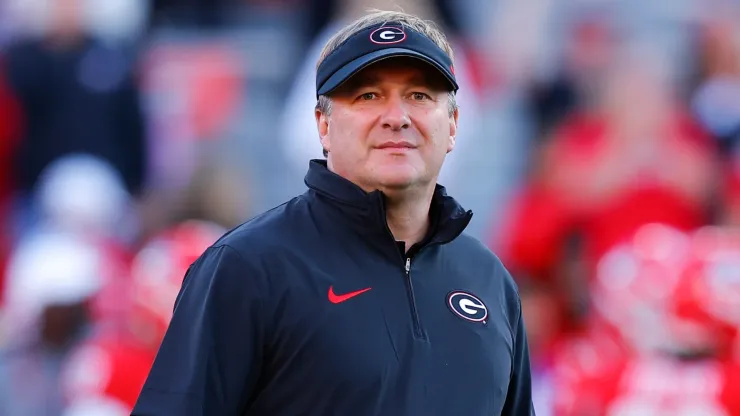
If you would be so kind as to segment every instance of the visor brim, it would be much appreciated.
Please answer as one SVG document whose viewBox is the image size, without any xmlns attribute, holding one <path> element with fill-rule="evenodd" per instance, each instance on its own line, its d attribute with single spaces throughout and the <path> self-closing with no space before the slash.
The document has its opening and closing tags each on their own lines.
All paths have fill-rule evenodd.
<svg viewBox="0 0 740 416">
<path fill-rule="evenodd" d="M 458 87 L 450 68 L 446 68 L 431 58 L 421 53 L 405 48 L 388 48 L 369 53 L 353 60 L 343 66 L 328 78 L 318 90 L 317 95 L 327 95 L 338 88 L 354 75 L 370 65 L 385 59 L 400 57 L 409 57 L 418 59 L 428 64 L 439 71 L 449 83 L 451 91 L 457 91 Z"/>
</svg>

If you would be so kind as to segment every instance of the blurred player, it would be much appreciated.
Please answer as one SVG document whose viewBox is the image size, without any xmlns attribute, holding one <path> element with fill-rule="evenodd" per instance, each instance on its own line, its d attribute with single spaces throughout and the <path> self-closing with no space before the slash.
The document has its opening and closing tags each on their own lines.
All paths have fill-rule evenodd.
<svg viewBox="0 0 740 416">
<path fill-rule="evenodd" d="M 3 298 L 2 337 L 0 341 L 0 415 L 31 415 L 58 414 L 63 406 L 62 394 L 60 390 L 61 368 L 64 362 L 85 337 L 90 326 L 90 302 L 99 291 L 104 280 L 105 268 L 105 257 L 102 250 L 82 237 L 68 233 L 46 232 L 24 238 L 12 253 L 8 270 L 8 286 Z"/>
<path fill-rule="evenodd" d="M 150 240 L 136 255 L 131 266 L 131 273 L 128 286 L 116 282 L 101 293 L 97 303 L 106 306 L 100 308 L 101 330 L 76 351 L 67 366 L 65 374 L 65 386 L 70 415 L 81 414 L 95 408 L 98 416 L 115 416 L 117 409 L 124 409 L 127 415 L 131 412 L 171 317 L 176 297 L 187 269 L 225 230 L 209 222 L 190 220 L 165 230 Z"/>
<path fill-rule="evenodd" d="M 562 355 L 557 384 L 561 390 L 555 413 L 561 416 L 619 416 L 636 415 L 673 416 L 730 416 L 740 414 L 740 368 L 731 355 L 738 325 L 729 318 L 737 315 L 740 304 L 740 269 L 738 265 L 740 250 L 738 235 L 705 229 L 691 236 L 674 233 L 673 239 L 645 239 L 642 251 L 639 236 L 633 243 L 633 252 L 654 253 L 653 257 L 638 256 L 630 266 L 618 268 L 619 273 L 613 276 L 620 281 L 630 280 L 636 297 L 623 298 L 623 302 L 605 303 L 598 308 L 600 313 L 615 317 L 630 317 L 635 319 L 611 320 L 620 335 L 619 340 L 626 348 L 622 354 L 606 355 L 594 348 L 595 342 L 587 343 L 587 348 L 571 348 Z M 663 226 L 647 225 L 655 232 Z M 644 226 L 637 234 L 647 232 Z"/>
</svg>

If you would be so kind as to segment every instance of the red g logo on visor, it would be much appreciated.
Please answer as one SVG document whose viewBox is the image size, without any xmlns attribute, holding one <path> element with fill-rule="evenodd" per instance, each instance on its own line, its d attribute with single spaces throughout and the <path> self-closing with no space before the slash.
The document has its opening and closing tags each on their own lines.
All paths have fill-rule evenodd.
<svg viewBox="0 0 740 416">
<path fill-rule="evenodd" d="M 373 43 L 380 44 L 390 44 L 399 43 L 406 39 L 406 35 L 402 28 L 393 26 L 388 26 L 386 27 L 381 27 L 373 31 L 370 35 L 370 39 Z"/>
</svg>

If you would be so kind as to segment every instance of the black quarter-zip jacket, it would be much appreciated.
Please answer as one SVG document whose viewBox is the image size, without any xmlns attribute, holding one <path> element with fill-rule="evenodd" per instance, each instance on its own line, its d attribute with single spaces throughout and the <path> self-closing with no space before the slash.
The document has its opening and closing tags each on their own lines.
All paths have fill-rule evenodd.
<svg viewBox="0 0 740 416">
<path fill-rule="evenodd" d="M 512 278 L 495 255 L 475 239 L 462 233 L 472 217 L 438 185 L 430 209 L 431 228 L 426 239 L 408 250 L 389 233 L 382 192 L 367 192 L 328 170 L 324 161 L 314 160 L 306 176 L 307 192 L 237 227 L 208 249 L 189 269 L 176 302 L 173 317 L 132 416 L 240 416 L 358 416 L 369 415 L 454 416 L 533 415 L 528 349 L 518 293 Z"/>
</svg>

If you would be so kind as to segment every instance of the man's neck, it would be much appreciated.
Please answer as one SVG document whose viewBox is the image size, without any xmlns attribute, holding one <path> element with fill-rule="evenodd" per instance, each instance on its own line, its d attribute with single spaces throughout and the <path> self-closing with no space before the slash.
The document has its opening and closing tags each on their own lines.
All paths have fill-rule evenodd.
<svg viewBox="0 0 740 416">
<path fill-rule="evenodd" d="M 384 189 L 380 189 L 385 196 L 386 218 L 388 226 L 395 240 L 404 242 L 407 250 L 417 243 L 423 240 L 430 226 L 429 213 L 436 185 L 436 180 L 426 185 L 398 191 Z M 331 158 L 327 158 L 327 169 L 345 178 L 349 177 L 335 171 Z M 372 186 L 363 186 L 360 181 L 352 181 L 366 192 L 370 192 L 378 189 Z"/>
<path fill-rule="evenodd" d="M 423 240 L 427 233 L 430 225 L 429 216 L 429 212 L 434 189 L 433 187 L 416 195 L 405 195 L 402 197 L 394 197 L 391 195 L 387 195 L 386 200 L 386 215 L 388 226 L 396 241 L 404 241 L 407 250 L 415 244 Z"/>
</svg>

